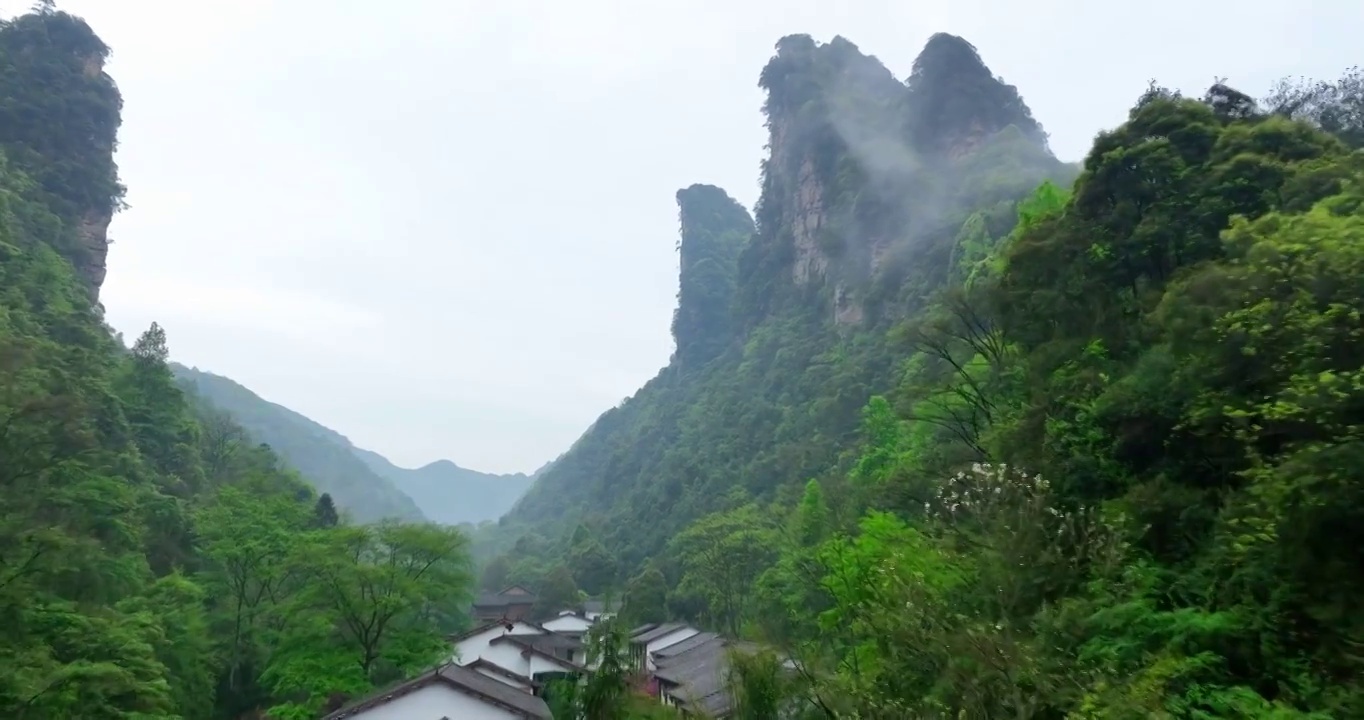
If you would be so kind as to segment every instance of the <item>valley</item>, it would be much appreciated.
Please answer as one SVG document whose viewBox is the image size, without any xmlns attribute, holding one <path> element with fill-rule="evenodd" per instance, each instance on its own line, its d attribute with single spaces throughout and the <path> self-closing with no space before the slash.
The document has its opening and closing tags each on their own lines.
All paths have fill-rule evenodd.
<svg viewBox="0 0 1364 720">
<path fill-rule="evenodd" d="M 107 231 L 128 193 L 115 160 L 124 100 L 105 64 L 111 50 L 87 21 L 45 2 L 0 23 L 0 616 L 0 717 L 22 720 L 378 720 L 404 713 L 489 720 L 716 720 L 1265 718 L 1301 720 L 1364 717 L 1364 495 L 1364 73 L 1245 89 L 1220 79 L 1193 95 L 1152 82 L 1076 164 L 1056 157 L 1041 118 L 966 37 L 933 33 L 909 66 L 892 68 L 842 36 L 783 35 L 757 76 L 767 137 L 758 202 L 748 207 L 719 185 L 687 181 L 674 194 L 677 226 L 678 267 L 672 355 L 657 375 L 598 417 L 558 458 L 530 474 L 489 475 L 443 459 L 410 469 L 226 377 L 175 362 L 175 338 L 155 322 L 129 342 L 107 322 L 100 288 L 118 268 Z"/>
</svg>

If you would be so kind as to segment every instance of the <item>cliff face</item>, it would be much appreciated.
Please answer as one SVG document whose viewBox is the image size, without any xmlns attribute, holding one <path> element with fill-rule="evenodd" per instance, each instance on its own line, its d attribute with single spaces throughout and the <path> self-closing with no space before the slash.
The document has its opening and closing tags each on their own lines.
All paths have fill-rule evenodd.
<svg viewBox="0 0 1364 720">
<path fill-rule="evenodd" d="M 35 181 L 34 196 L 55 210 L 63 223 L 57 249 L 75 268 L 94 301 L 105 278 L 109 240 L 106 232 L 115 212 L 121 207 L 124 194 L 113 158 L 121 115 L 121 98 L 113 81 L 103 70 L 109 49 L 83 20 L 63 12 L 48 10 L 27 14 L 0 25 L 0 146 L 10 161 Z"/>
<path fill-rule="evenodd" d="M 992 169 L 1010 161 L 1027 165 L 1011 173 L 1018 182 L 1001 195 L 1014 196 L 1041 179 L 1059 173 L 1061 165 L 1047 150 L 1045 134 L 1013 87 L 992 75 L 972 45 L 955 36 L 939 34 L 932 37 L 916 61 L 907 83 L 898 81 L 883 65 L 841 37 L 821 46 L 805 35 L 786 36 L 777 45 L 777 54 L 762 72 L 760 84 L 769 93 L 765 107 L 771 156 L 764 166 L 764 191 L 758 211 L 759 236 L 745 261 L 750 313 L 758 319 L 810 287 L 821 300 L 822 311 L 840 325 L 861 325 L 885 309 L 868 307 L 869 290 L 893 254 L 920 256 L 931 249 L 931 234 L 961 222 L 957 216 L 979 202 L 979 189 Z M 983 169 L 977 159 L 988 154 L 1010 156 L 989 158 Z M 893 285 L 904 277 L 885 278 Z M 769 293 L 766 303 L 754 296 Z M 969 187 L 969 200 L 960 196 Z"/>
<path fill-rule="evenodd" d="M 967 42 L 947 35 L 933 37 L 905 82 L 844 38 L 821 44 L 802 34 L 778 41 L 775 55 L 762 72 L 770 154 L 763 166 L 762 191 L 751 232 L 738 207 L 715 188 L 690 188 L 678 194 L 682 220 L 679 306 L 673 323 L 678 349 L 669 366 L 620 406 L 607 411 L 535 483 L 495 530 L 485 533 L 480 554 L 553 552 L 563 533 L 587 522 L 627 572 L 664 547 L 690 520 L 722 507 L 734 493 L 772 499 L 813 477 L 837 477 L 839 457 L 853 439 L 868 398 L 891 387 L 906 351 L 890 342 L 886 330 L 914 315 L 955 270 L 963 227 L 987 227 L 994 238 L 1012 224 L 1012 203 L 1049 177 L 1074 176 L 1046 150 L 1045 136 L 1013 89 L 993 76 Z M 737 250 L 732 290 L 728 262 Z"/>
<path fill-rule="evenodd" d="M 678 306 L 674 315 L 672 329 L 676 344 L 675 362 L 686 368 L 700 367 L 723 352 L 734 336 L 731 308 L 736 285 L 739 254 L 754 232 L 753 222 L 747 211 L 720 188 L 698 184 L 679 191 L 676 195 L 680 216 Z"/>
</svg>

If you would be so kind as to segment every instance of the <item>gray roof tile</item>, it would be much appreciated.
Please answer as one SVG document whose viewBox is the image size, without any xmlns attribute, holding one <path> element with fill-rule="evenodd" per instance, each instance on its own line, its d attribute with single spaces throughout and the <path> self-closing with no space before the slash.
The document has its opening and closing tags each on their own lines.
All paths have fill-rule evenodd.
<svg viewBox="0 0 1364 720">
<path fill-rule="evenodd" d="M 443 683 L 460 691 L 505 707 L 534 720 L 553 720 L 553 716 L 543 699 L 472 670 L 449 663 L 442 665 L 415 678 L 377 692 L 368 697 L 325 716 L 322 720 L 339 720 L 353 716 L 358 713 L 385 704 L 402 696 L 436 683 Z"/>
</svg>

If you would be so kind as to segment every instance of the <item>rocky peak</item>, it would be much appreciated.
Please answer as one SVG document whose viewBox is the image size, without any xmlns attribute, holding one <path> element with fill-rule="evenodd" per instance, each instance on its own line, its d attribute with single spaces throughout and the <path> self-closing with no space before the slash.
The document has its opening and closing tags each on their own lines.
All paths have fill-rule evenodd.
<svg viewBox="0 0 1364 720">
<path fill-rule="evenodd" d="M 828 299 L 837 305 L 834 316 L 840 322 L 860 322 L 860 310 L 852 304 L 850 287 L 867 279 L 879 248 L 889 242 L 890 225 L 882 211 L 892 206 L 893 198 L 906 192 L 919 164 L 904 135 L 907 89 L 886 67 L 841 36 L 821 45 L 804 35 L 794 35 L 777 42 L 777 52 L 762 72 L 759 85 L 769 93 L 765 105 L 771 155 L 764 165 L 764 188 L 758 211 L 759 239 L 752 253 L 765 255 L 746 264 L 774 271 L 782 265 L 792 287 L 830 287 Z"/>
<path fill-rule="evenodd" d="M 868 318 L 864 298 L 892 255 L 923 255 L 923 235 L 937 232 L 966 203 L 989 194 L 981 189 L 996 168 L 1007 165 L 1028 183 L 1034 170 L 1054 165 L 1043 131 L 1014 87 L 1006 84 L 986 67 L 975 48 L 962 38 L 942 33 L 932 36 L 916 60 L 907 82 L 901 82 L 880 62 L 840 36 L 823 45 L 803 34 L 783 37 L 761 75 L 760 86 L 765 89 L 770 155 L 764 164 L 763 192 L 756 211 L 758 234 L 742 260 L 741 310 L 746 317 L 760 317 L 785 307 L 816 302 L 836 325 L 860 325 Z M 1011 185 L 997 192 L 1002 200 L 1014 190 Z"/>
<path fill-rule="evenodd" d="M 107 229 L 125 194 L 113 159 L 122 106 L 121 95 L 103 68 L 109 49 L 83 19 L 47 6 L 0 24 L 0 147 L 11 163 L 34 179 L 43 200 L 63 219 L 65 227 L 58 251 L 70 261 L 96 301 L 105 276 L 108 245 Z"/>
<path fill-rule="evenodd" d="M 916 147 L 923 152 L 957 159 L 969 153 L 990 137 L 1010 126 L 1017 128 L 1023 136 L 1044 149 L 1046 145 L 1046 135 L 1015 87 L 1006 83 L 987 67 L 974 46 L 962 38 L 945 33 L 937 33 L 931 37 L 915 61 L 907 83 L 909 90 L 909 133 Z"/>
<path fill-rule="evenodd" d="M 732 308 L 737 280 L 738 259 L 741 251 L 754 233 L 754 223 L 749 213 L 723 190 L 715 186 L 696 184 L 677 192 L 676 197 L 679 209 L 680 233 L 677 248 L 679 252 L 679 282 L 678 305 L 674 315 L 672 329 L 676 344 L 675 360 L 685 369 L 702 365 L 722 352 L 733 337 L 733 317 Z"/>
</svg>

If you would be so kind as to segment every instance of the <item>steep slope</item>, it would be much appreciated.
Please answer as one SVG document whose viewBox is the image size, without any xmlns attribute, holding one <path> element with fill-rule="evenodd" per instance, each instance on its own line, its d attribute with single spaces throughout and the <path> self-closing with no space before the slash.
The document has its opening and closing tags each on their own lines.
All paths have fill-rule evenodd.
<svg viewBox="0 0 1364 720">
<path fill-rule="evenodd" d="M 503 475 L 484 473 L 464 468 L 448 460 L 440 460 L 416 469 L 399 468 L 378 453 L 352 447 L 352 452 L 376 474 L 387 479 L 399 490 L 411 498 L 427 517 L 436 522 L 452 525 L 467 523 L 476 524 L 497 519 L 509 509 L 531 484 L 532 478 L 522 473 Z"/>
<path fill-rule="evenodd" d="M 369 522 L 386 518 L 419 521 L 425 519 L 415 502 L 396 487 L 391 480 L 374 471 L 354 453 L 349 441 L 335 432 L 289 409 L 265 400 L 230 379 L 194 368 L 172 365 L 177 379 L 216 407 L 224 411 L 247 431 L 255 442 L 266 444 L 319 491 L 330 494 L 339 509 L 349 512 L 357 522 Z"/>
<path fill-rule="evenodd" d="M 105 48 L 88 24 L 41 1 L 35 11 L 0 23 L 0 618 L 0 717 L 18 720 L 49 718 L 136 718 L 156 720 L 258 717 L 318 717 L 321 704 L 336 691 L 362 692 L 449 654 L 444 637 L 458 628 L 469 598 L 467 541 L 462 534 L 436 526 L 356 527 L 339 521 L 334 507 L 227 417 L 175 384 L 165 332 L 154 323 L 128 349 L 104 323 L 95 295 L 103 275 L 103 228 L 120 192 L 110 156 L 120 108 L 117 90 L 98 68 Z M 386 639 L 367 633 L 362 652 L 350 628 L 379 612 L 386 616 Z M 416 556 L 422 570 L 399 579 L 394 568 Z M 390 579 L 381 597 L 360 592 L 378 577 Z"/>
<path fill-rule="evenodd" d="M 51 246 L 73 265 L 92 298 L 96 298 L 105 277 L 108 246 L 107 229 L 125 194 L 113 158 L 122 102 L 116 86 L 102 68 L 110 50 L 78 17 L 50 11 L 22 15 L 0 27 L 0 145 L 13 166 L 35 182 L 35 197 L 61 221 L 61 231 Z"/>
<path fill-rule="evenodd" d="M 806 35 L 784 37 L 761 77 L 770 139 L 755 230 L 718 191 L 679 193 L 682 256 L 679 305 L 673 331 L 679 347 L 670 365 L 622 405 L 604 413 L 571 449 L 537 480 L 496 531 L 485 536 L 486 549 L 553 559 L 565 550 L 570 532 L 582 522 L 593 529 L 627 574 L 661 549 L 689 520 L 728 505 L 735 493 L 771 498 L 794 491 L 806 479 L 835 472 L 857 429 L 860 411 L 871 395 L 892 385 L 901 352 L 886 331 L 915 311 L 960 266 L 965 242 L 981 232 L 997 238 L 1014 223 L 1014 202 L 1046 178 L 1070 179 L 1076 172 L 1050 155 L 1043 134 L 1014 89 L 992 75 L 969 42 L 942 34 L 930 40 L 906 84 L 842 37 L 821 46 Z M 722 238 L 723 253 L 707 247 L 706 238 Z M 732 297 L 727 314 L 714 307 L 725 296 Z M 705 254 L 707 263 L 687 262 Z"/>
</svg>

